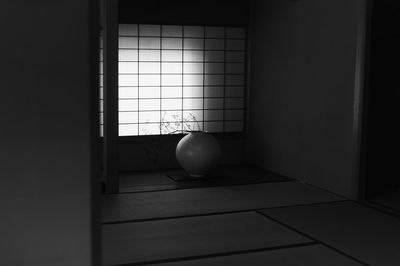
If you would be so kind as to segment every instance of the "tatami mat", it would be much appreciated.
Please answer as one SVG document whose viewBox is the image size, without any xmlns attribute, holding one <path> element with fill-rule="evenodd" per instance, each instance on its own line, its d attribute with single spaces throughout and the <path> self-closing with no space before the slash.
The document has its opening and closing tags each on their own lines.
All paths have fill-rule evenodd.
<svg viewBox="0 0 400 266">
<path fill-rule="evenodd" d="M 186 261 L 166 263 L 156 265 L 163 266 L 243 266 L 296 266 L 294 265 L 303 266 L 358 266 L 363 265 L 348 258 L 328 248 L 321 245 L 312 245 L 310 246 L 306 246 L 265 251 L 225 256 Z"/>
<path fill-rule="evenodd" d="M 343 200 L 343 198 L 327 192 L 299 182 L 283 182 L 279 183 L 273 183 L 233 186 L 188 189 L 180 190 L 110 195 L 104 196 L 102 207 L 103 223 L 161 218 L 192 215 L 249 210 L 295 205 L 336 201 Z"/>
<path fill-rule="evenodd" d="M 396 188 L 394 189 L 389 189 L 382 192 L 368 199 L 371 202 L 390 209 L 394 211 L 400 212 L 400 188 Z"/>
<path fill-rule="evenodd" d="M 240 213 L 160 220 L 143 222 L 103 225 L 103 264 L 112 265 L 158 261 L 182 258 L 196 258 L 197 256 L 229 254 L 235 252 L 256 250 L 312 243 L 313 241 L 255 212 Z"/>
<path fill-rule="evenodd" d="M 390 216 L 352 202 L 341 202 L 337 203 L 308 206 L 301 206 L 277 209 L 263 210 L 264 214 L 331 246 L 349 255 L 370 265 L 383 266 L 396 266 L 400 265 L 400 219 Z"/>
</svg>

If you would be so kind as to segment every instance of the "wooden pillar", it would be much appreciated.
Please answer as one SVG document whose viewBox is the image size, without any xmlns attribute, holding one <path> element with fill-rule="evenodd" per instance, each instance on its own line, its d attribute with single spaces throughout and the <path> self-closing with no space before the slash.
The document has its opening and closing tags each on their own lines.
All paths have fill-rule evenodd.
<svg viewBox="0 0 400 266">
<path fill-rule="evenodd" d="M 104 83 L 103 93 L 104 97 L 104 131 L 103 154 L 104 176 L 105 174 L 106 185 L 105 190 L 106 194 L 119 193 L 118 159 L 118 0 L 104 0 L 102 5 L 103 21 L 103 49 Z"/>
</svg>

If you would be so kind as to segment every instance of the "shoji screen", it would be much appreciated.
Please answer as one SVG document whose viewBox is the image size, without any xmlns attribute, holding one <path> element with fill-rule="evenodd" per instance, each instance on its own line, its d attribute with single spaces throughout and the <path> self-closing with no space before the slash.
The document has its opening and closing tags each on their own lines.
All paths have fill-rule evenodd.
<svg viewBox="0 0 400 266">
<path fill-rule="evenodd" d="M 204 130 L 210 132 L 244 132 L 245 91 L 246 85 L 246 30 L 242 27 L 218 27 L 121 24 L 119 28 L 119 136 L 156 135 L 181 133 L 187 130 Z"/>
</svg>

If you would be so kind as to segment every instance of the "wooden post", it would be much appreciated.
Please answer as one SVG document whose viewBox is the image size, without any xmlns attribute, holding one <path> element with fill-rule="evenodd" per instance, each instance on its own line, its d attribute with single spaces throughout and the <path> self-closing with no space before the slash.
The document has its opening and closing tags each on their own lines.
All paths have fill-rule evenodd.
<svg viewBox="0 0 400 266">
<path fill-rule="evenodd" d="M 104 131 L 103 154 L 104 176 L 105 174 L 106 185 L 105 190 L 106 194 L 119 193 L 118 157 L 118 0 L 103 0 L 103 44 L 104 60 L 103 64 L 104 68 L 104 89 L 103 93 L 104 97 Z"/>
</svg>

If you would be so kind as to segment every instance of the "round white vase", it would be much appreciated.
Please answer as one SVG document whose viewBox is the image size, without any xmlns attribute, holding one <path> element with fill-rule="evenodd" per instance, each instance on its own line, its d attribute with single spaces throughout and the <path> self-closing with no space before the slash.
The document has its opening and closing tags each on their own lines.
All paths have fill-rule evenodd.
<svg viewBox="0 0 400 266">
<path fill-rule="evenodd" d="M 182 167 L 189 175 L 191 177 L 196 178 L 200 178 L 205 176 L 210 168 L 214 166 L 218 161 L 221 155 L 221 149 L 219 144 L 217 140 L 212 135 L 205 132 L 198 131 L 200 132 L 191 132 L 180 140 L 176 148 L 176 157 L 179 163 Z"/>
</svg>

